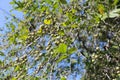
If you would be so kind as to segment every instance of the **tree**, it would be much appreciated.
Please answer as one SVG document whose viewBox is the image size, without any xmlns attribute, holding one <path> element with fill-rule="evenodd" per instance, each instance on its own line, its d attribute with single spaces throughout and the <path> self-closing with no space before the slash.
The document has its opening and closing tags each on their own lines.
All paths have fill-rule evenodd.
<svg viewBox="0 0 120 80">
<path fill-rule="evenodd" d="M 23 79 L 37 80 L 41 79 L 46 80 L 64 80 L 69 79 L 69 76 L 73 75 L 73 80 L 78 76 L 76 75 L 81 75 L 83 80 L 98 80 L 100 79 L 105 80 L 120 79 L 120 41 L 120 16 L 119 14 L 120 10 L 118 4 L 120 3 L 119 0 L 115 0 L 111 2 L 111 0 L 104 1 L 98 0 L 94 1 L 90 0 L 21 0 L 23 1 L 18 0 L 14 0 L 9 4 L 13 5 L 13 9 L 22 12 L 25 19 L 21 20 L 14 16 L 11 20 L 6 24 L 9 30 L 7 33 L 8 35 L 6 40 L 7 44 L 6 53 L 2 53 L 5 58 L 3 61 L 0 61 L 1 67 L 0 74 L 0 78 L 5 79 L 10 79 L 14 80 Z"/>
</svg>

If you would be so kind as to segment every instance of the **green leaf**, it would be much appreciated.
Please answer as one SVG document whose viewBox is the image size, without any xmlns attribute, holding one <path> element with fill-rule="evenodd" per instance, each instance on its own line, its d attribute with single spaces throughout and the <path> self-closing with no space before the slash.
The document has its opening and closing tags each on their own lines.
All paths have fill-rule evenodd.
<svg viewBox="0 0 120 80">
<path fill-rule="evenodd" d="M 119 1 L 120 0 L 114 0 L 113 5 L 116 5 Z"/>
<path fill-rule="evenodd" d="M 99 16 L 95 16 L 95 22 L 98 23 L 100 22 L 100 20 Z"/>
<path fill-rule="evenodd" d="M 99 13 L 103 15 L 104 13 L 104 11 L 105 9 L 103 4 L 99 4 L 98 7 L 98 9 Z"/>
<path fill-rule="evenodd" d="M 50 19 L 46 19 L 45 18 L 44 23 L 48 25 L 51 24 L 51 20 Z"/>
<path fill-rule="evenodd" d="M 63 25 L 62 26 L 66 27 L 67 26 L 65 22 L 61 24 Z"/>
<path fill-rule="evenodd" d="M 13 1 L 12 0 L 9 4 L 10 4 L 12 5 L 16 3 Z"/>
<path fill-rule="evenodd" d="M 49 5 L 51 2 L 51 0 L 45 0 Z"/>
<path fill-rule="evenodd" d="M 70 54 L 74 53 L 77 49 L 75 48 L 71 48 L 68 50 L 68 54 Z"/>
<path fill-rule="evenodd" d="M 120 47 L 115 45 L 113 46 L 111 47 L 117 49 Z"/>
<path fill-rule="evenodd" d="M 66 34 L 63 32 L 65 31 L 61 30 L 57 33 L 62 36 Z"/>
<path fill-rule="evenodd" d="M 60 43 L 57 50 L 58 50 L 58 53 L 66 53 L 67 51 L 67 45 L 63 43 Z"/>
<path fill-rule="evenodd" d="M 61 55 L 58 60 L 55 61 L 58 63 L 62 61 L 62 60 L 67 58 L 69 56 L 65 55 Z"/>
<path fill-rule="evenodd" d="M 63 4 L 67 4 L 67 1 L 65 0 L 61 0 L 59 1 Z"/>
<path fill-rule="evenodd" d="M 72 9 L 72 13 L 76 13 L 77 12 L 76 9 Z"/>
<path fill-rule="evenodd" d="M 15 72 L 19 70 L 20 70 L 20 66 L 18 66 L 20 65 L 16 66 L 15 71 L 14 69 Z"/>
<path fill-rule="evenodd" d="M 61 77 L 61 79 L 59 80 L 66 80 L 66 78 L 65 77 Z"/>
<path fill-rule="evenodd" d="M 18 80 L 16 79 L 18 78 L 14 77 L 10 80 Z"/>
<path fill-rule="evenodd" d="M 56 9 L 59 7 L 58 3 L 55 3 L 54 6 L 55 10 Z"/>
<path fill-rule="evenodd" d="M 40 26 L 40 29 L 36 32 L 39 34 L 43 33 L 42 32 L 42 28 Z"/>
<path fill-rule="evenodd" d="M 0 55 L 3 56 L 4 56 L 4 54 L 1 50 L 0 52 Z"/>
<path fill-rule="evenodd" d="M 66 13 L 66 15 L 69 19 L 69 21 L 73 21 L 74 17 L 73 19 L 73 14 L 71 13 Z"/>
<path fill-rule="evenodd" d="M 75 25 L 77 24 L 73 24 L 72 23 L 71 28 L 75 28 L 79 26 Z"/>
<path fill-rule="evenodd" d="M 9 39 L 10 44 L 15 43 L 15 39 L 16 40 L 14 35 L 12 35 Z"/>
<path fill-rule="evenodd" d="M 13 33 L 15 30 L 15 25 L 11 23 L 10 26 Z"/>
<path fill-rule="evenodd" d="M 22 11 L 22 8 L 18 8 L 15 10 Z"/>
<path fill-rule="evenodd" d="M 19 34 L 20 35 L 16 37 L 22 41 L 25 41 L 28 37 L 29 30 L 28 32 L 28 30 L 25 26 L 20 30 Z"/>
</svg>

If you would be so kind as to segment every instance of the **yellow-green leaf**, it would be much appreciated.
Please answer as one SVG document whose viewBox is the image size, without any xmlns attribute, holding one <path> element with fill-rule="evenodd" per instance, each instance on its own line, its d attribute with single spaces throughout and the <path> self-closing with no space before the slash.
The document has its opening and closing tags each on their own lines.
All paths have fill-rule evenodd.
<svg viewBox="0 0 120 80">
<path fill-rule="evenodd" d="M 42 32 L 42 28 L 41 28 L 36 32 L 39 34 L 43 33 Z"/>
<path fill-rule="evenodd" d="M 98 7 L 98 11 L 101 13 L 99 14 L 104 14 L 104 11 L 105 9 L 103 4 L 99 4 Z"/>
<path fill-rule="evenodd" d="M 95 16 L 95 22 L 98 23 L 100 22 L 100 20 L 99 16 Z"/>
<path fill-rule="evenodd" d="M 9 4 L 10 4 L 12 5 L 16 3 L 13 1 L 12 0 Z"/>
<path fill-rule="evenodd" d="M 19 70 L 20 68 L 19 64 L 18 67 L 17 65 L 14 71 L 15 71 L 15 72 Z"/>
<path fill-rule="evenodd" d="M 18 79 L 14 77 L 10 80 L 16 80 Z"/>
<path fill-rule="evenodd" d="M 9 39 L 10 44 L 14 43 L 15 41 L 16 40 L 14 35 L 12 35 Z"/>
<path fill-rule="evenodd" d="M 58 34 L 63 36 L 65 34 L 64 31 L 62 31 L 62 30 L 58 32 Z"/>
<path fill-rule="evenodd" d="M 77 11 L 74 9 L 72 9 L 72 13 L 76 13 Z"/>
<path fill-rule="evenodd" d="M 57 51 L 58 49 L 58 53 L 66 53 L 67 51 L 67 45 L 63 43 L 59 44 Z"/>
<path fill-rule="evenodd" d="M 119 1 L 120 0 L 114 0 L 113 5 L 116 5 Z"/>
<path fill-rule="evenodd" d="M 51 20 L 49 19 L 45 19 L 44 22 L 44 24 L 48 24 L 47 25 L 51 24 Z"/>
<path fill-rule="evenodd" d="M 76 24 L 72 24 L 71 27 L 72 28 L 76 28 L 78 26 Z"/>
<path fill-rule="evenodd" d="M 61 77 L 61 79 L 59 80 L 66 80 L 66 78 L 65 77 Z"/>
<path fill-rule="evenodd" d="M 67 26 L 65 22 L 61 24 L 63 25 L 62 26 L 66 27 Z"/>
</svg>

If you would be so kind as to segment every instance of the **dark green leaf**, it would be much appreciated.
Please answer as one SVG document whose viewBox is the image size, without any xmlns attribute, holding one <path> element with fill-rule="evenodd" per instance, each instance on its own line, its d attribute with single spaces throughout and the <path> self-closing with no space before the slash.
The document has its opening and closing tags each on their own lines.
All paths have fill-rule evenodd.
<svg viewBox="0 0 120 80">
<path fill-rule="evenodd" d="M 4 54 L 1 50 L 0 52 L 0 55 L 3 56 L 4 56 Z"/>
<path fill-rule="evenodd" d="M 63 4 L 67 4 L 67 1 L 65 0 L 61 0 L 59 1 Z"/>
<path fill-rule="evenodd" d="M 74 53 L 77 49 L 75 48 L 71 48 L 68 50 L 68 54 L 70 54 Z"/>
</svg>

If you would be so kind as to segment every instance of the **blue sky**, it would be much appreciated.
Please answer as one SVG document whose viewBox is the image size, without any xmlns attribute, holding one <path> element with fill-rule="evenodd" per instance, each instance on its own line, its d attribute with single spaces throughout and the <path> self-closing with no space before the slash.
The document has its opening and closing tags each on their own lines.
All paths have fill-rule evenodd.
<svg viewBox="0 0 120 80">
<path fill-rule="evenodd" d="M 12 0 L 0 0 L 0 8 L 1 8 L 7 11 L 8 13 L 11 8 L 12 10 L 12 6 L 8 3 Z M 6 19 L 5 21 L 5 16 L 7 16 L 7 14 L 6 14 L 2 11 L 0 9 L 0 27 L 4 27 L 5 25 Z"/>
<path fill-rule="evenodd" d="M 7 16 L 12 17 L 10 16 L 4 12 L 2 11 L 1 10 L 2 9 L 3 9 L 7 12 L 10 13 L 10 11 L 12 8 L 12 6 L 8 3 L 13 0 L 0 0 L 0 24 L 0 28 L 3 27 L 5 27 L 5 23 L 6 21 L 5 16 Z M 15 15 L 17 18 L 22 19 L 22 13 L 17 11 L 13 11 L 12 14 L 16 14 Z"/>
</svg>

